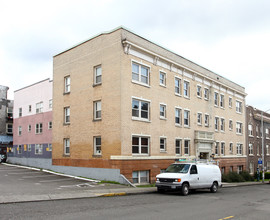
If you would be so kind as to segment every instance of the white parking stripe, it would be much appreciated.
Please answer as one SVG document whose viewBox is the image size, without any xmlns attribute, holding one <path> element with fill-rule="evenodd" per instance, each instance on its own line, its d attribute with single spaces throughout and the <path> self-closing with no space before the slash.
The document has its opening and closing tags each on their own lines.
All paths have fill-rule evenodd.
<svg viewBox="0 0 270 220">
<path fill-rule="evenodd" d="M 31 172 L 26 172 L 12 173 L 8 173 L 8 175 L 16 175 L 29 174 L 29 173 L 32 174 L 36 174 L 32 172 L 34 171 Z"/>
<path fill-rule="evenodd" d="M 54 182 L 67 181 L 72 181 L 75 179 L 56 179 L 54 180 L 49 180 L 39 181 L 40 183 L 43 182 L 43 183 L 46 182 Z"/>
<path fill-rule="evenodd" d="M 39 178 L 46 177 L 46 178 L 50 176 L 51 177 L 55 175 L 39 175 L 37 176 L 23 176 L 22 178 L 26 179 L 35 178 Z"/>
</svg>

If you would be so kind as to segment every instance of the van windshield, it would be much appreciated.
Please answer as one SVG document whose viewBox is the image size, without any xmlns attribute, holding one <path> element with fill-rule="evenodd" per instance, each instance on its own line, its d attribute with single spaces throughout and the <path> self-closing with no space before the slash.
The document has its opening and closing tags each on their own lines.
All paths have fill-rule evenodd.
<svg viewBox="0 0 270 220">
<path fill-rule="evenodd" d="M 191 164 L 171 164 L 166 170 L 165 172 L 168 173 L 187 173 L 189 169 L 190 165 Z"/>
</svg>

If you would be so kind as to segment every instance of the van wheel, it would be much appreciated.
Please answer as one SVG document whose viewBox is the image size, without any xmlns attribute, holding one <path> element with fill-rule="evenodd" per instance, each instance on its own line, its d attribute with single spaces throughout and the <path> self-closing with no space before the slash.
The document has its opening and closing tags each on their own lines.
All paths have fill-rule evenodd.
<svg viewBox="0 0 270 220">
<path fill-rule="evenodd" d="M 189 185 L 187 183 L 183 183 L 181 191 L 183 196 L 187 196 L 189 193 Z"/>
<path fill-rule="evenodd" d="M 210 190 L 212 193 L 216 193 L 218 190 L 218 186 L 216 182 L 214 182 L 211 187 Z"/>
</svg>

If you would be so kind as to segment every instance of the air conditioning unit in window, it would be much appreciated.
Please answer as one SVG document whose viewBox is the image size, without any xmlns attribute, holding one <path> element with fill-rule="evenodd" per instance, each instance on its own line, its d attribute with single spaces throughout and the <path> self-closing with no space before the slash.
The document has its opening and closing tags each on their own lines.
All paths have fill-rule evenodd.
<svg viewBox="0 0 270 220">
<path fill-rule="evenodd" d="M 97 154 L 99 155 L 103 153 L 102 152 L 101 150 L 97 150 L 96 153 Z"/>
</svg>

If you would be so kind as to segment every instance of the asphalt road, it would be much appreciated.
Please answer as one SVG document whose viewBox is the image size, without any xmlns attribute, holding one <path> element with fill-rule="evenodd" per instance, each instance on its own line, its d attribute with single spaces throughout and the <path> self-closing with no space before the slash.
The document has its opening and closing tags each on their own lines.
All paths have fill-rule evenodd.
<svg viewBox="0 0 270 220">
<path fill-rule="evenodd" d="M 103 197 L 84 199 L 58 200 L 56 201 L 31 202 L 8 204 L 0 204 L 0 219 L 55 219 L 59 220 L 64 219 L 96 219 L 100 220 L 111 219 L 123 220 L 153 219 L 157 220 L 162 219 L 217 220 L 224 219 L 269 220 L 270 212 L 270 195 L 269 193 L 270 187 L 269 183 L 264 185 L 259 185 L 240 187 L 224 188 L 215 194 L 209 193 L 208 190 L 195 192 L 185 197 L 175 193 L 158 194 L 158 193 L 123 196 L 113 197 Z"/>
</svg>

